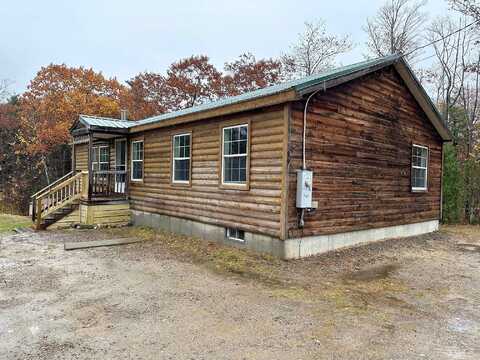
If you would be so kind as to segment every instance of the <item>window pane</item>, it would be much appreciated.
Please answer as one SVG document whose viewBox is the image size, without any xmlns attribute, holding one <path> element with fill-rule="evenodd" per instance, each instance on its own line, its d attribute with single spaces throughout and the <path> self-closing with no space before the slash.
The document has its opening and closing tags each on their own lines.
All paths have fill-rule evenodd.
<svg viewBox="0 0 480 360">
<path fill-rule="evenodd" d="M 190 157 L 190 135 L 185 135 L 185 157 Z"/>
<path fill-rule="evenodd" d="M 413 145 L 412 156 L 412 165 L 415 166 L 427 168 L 428 154 L 428 149 Z"/>
<path fill-rule="evenodd" d="M 227 140 L 224 144 L 224 154 L 226 155 L 230 155 L 231 153 L 231 142 L 227 142 Z"/>
<path fill-rule="evenodd" d="M 426 149 L 421 149 L 421 160 L 420 162 L 422 167 L 426 167 L 427 165 L 428 154 L 428 150 Z"/>
<path fill-rule="evenodd" d="M 229 157 L 224 157 L 224 182 L 246 182 L 246 156 L 233 156 Z"/>
<path fill-rule="evenodd" d="M 246 126 L 242 126 L 240 129 L 240 139 L 243 140 L 247 140 L 248 136 L 248 127 Z"/>
<path fill-rule="evenodd" d="M 239 152 L 238 145 L 238 141 L 235 141 L 231 143 L 231 154 L 238 154 Z"/>
<path fill-rule="evenodd" d="M 224 142 L 232 141 L 231 140 L 231 129 L 224 129 Z"/>
<path fill-rule="evenodd" d="M 92 150 L 92 162 L 98 162 L 99 158 L 98 147 L 93 147 Z"/>
<path fill-rule="evenodd" d="M 142 162 L 140 162 L 136 161 L 138 162 L 133 162 L 132 167 L 132 178 L 135 179 L 142 179 L 143 177 L 143 173 Z"/>
<path fill-rule="evenodd" d="M 143 142 L 134 142 L 133 145 L 133 152 L 132 154 L 133 160 L 143 160 Z"/>
<path fill-rule="evenodd" d="M 108 147 L 101 147 L 100 150 L 100 162 L 107 162 L 108 160 Z"/>
<path fill-rule="evenodd" d="M 412 186 L 415 188 L 426 188 L 426 170 L 424 169 L 412 168 Z"/>
<path fill-rule="evenodd" d="M 239 143 L 239 153 L 242 154 L 246 154 L 247 152 L 247 142 L 248 141 L 244 140 Z"/>
<path fill-rule="evenodd" d="M 188 134 L 184 135 L 176 135 L 174 138 L 174 158 L 186 158 L 190 157 L 190 136 L 191 135 Z"/>
<path fill-rule="evenodd" d="M 186 159 L 187 160 L 175 160 L 174 167 L 174 180 L 177 181 L 188 181 L 189 179 L 190 164 L 190 160 Z"/>
</svg>

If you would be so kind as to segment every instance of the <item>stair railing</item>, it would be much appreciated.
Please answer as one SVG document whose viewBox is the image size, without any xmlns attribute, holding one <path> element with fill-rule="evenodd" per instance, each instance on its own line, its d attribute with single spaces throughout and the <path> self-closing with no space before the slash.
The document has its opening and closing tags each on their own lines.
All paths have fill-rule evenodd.
<svg viewBox="0 0 480 360">
<path fill-rule="evenodd" d="M 70 172 L 58 179 L 53 182 L 47 186 L 40 190 L 36 193 L 31 196 L 31 199 L 33 199 L 47 192 L 53 187 L 73 175 L 73 171 Z"/>
<path fill-rule="evenodd" d="M 70 177 L 65 176 L 61 179 L 57 180 L 55 185 L 54 183 L 47 188 L 43 189 L 33 196 L 33 207 L 32 216 L 38 230 L 42 225 L 42 220 L 52 213 L 70 204 L 84 196 L 88 196 L 88 172 L 80 172 Z M 61 182 L 58 180 L 64 180 Z"/>
</svg>

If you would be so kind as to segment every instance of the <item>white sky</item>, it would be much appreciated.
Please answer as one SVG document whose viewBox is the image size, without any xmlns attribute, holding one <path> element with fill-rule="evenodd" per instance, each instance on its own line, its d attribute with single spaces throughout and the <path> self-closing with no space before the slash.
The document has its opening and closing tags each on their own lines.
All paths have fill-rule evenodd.
<svg viewBox="0 0 480 360">
<path fill-rule="evenodd" d="M 3 0 L 0 6 L 0 79 L 7 78 L 13 81 L 12 91 L 23 92 L 40 67 L 53 63 L 65 63 L 71 66 L 92 67 L 110 77 L 114 76 L 123 81 L 144 70 L 163 72 L 173 61 L 195 54 L 207 54 L 213 63 L 222 70 L 224 62 L 232 60 L 242 53 L 251 52 L 258 57 L 276 57 L 285 52 L 303 28 L 303 23 L 318 18 L 326 20 L 328 30 L 333 33 L 350 34 L 356 46 L 352 52 L 338 59 L 344 64 L 361 61 L 365 52 L 365 34 L 362 29 L 367 17 L 373 16 L 383 0 L 336 1 L 318 0 L 276 0 L 256 1 L 184 0 L 180 1 L 130 0 L 64 0 L 23 0 L 9 1 Z M 446 0 L 429 0 L 426 9 L 431 18 L 446 13 L 448 6 Z"/>
</svg>

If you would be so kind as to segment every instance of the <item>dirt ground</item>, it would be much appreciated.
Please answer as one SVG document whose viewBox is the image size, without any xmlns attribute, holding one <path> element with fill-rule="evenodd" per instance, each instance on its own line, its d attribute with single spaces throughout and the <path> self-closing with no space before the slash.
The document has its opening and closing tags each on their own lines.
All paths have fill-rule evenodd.
<svg viewBox="0 0 480 360">
<path fill-rule="evenodd" d="M 384 242 L 297 261 L 283 261 L 190 239 L 155 233 L 145 229 L 87 230 L 44 232 L 33 234 L 0 235 L 0 359 L 383 359 L 480 359 L 480 227 L 448 227 L 437 233 L 418 237 Z M 62 242 L 140 236 L 145 242 L 120 246 L 64 251 Z"/>
</svg>

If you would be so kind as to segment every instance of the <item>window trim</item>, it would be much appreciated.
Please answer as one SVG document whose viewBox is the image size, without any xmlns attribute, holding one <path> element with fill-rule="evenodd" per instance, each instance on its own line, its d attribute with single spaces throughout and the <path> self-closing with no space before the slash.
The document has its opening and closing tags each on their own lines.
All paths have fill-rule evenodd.
<svg viewBox="0 0 480 360">
<path fill-rule="evenodd" d="M 232 122 L 223 123 L 219 125 L 220 133 L 220 149 L 219 153 L 220 157 L 219 176 L 219 187 L 226 189 L 245 190 L 249 190 L 250 184 L 250 163 L 251 153 L 250 149 L 251 143 L 251 120 L 242 121 L 238 121 Z M 228 182 L 224 182 L 224 130 L 226 129 L 242 127 L 243 126 L 247 126 L 247 134 L 246 159 L 246 181 L 241 183 Z"/>
<path fill-rule="evenodd" d="M 227 227 L 225 233 L 225 235 L 228 240 L 244 243 L 246 242 L 245 235 L 245 231 L 241 229 L 237 228 Z M 237 232 L 242 231 L 244 236 L 244 238 L 243 239 L 238 237 L 233 236 L 230 234 L 231 230 L 235 230 Z"/>
<path fill-rule="evenodd" d="M 192 179 L 192 145 L 192 131 L 183 132 L 172 134 L 171 139 L 171 157 L 170 155 L 171 165 L 170 167 L 171 171 L 171 177 L 170 175 L 171 184 L 177 186 L 190 186 Z M 181 180 L 174 180 L 175 172 L 175 162 L 174 143 L 175 137 L 182 136 L 186 136 L 184 135 L 189 135 L 190 142 L 189 143 L 190 148 L 189 165 L 189 178 L 187 181 Z"/>
<path fill-rule="evenodd" d="M 144 171 L 145 148 L 144 140 L 145 139 L 140 139 L 136 140 L 132 140 L 131 142 L 130 157 L 130 180 L 133 182 L 143 182 L 144 176 L 145 176 Z M 133 157 L 134 143 L 143 143 L 143 147 L 142 160 L 134 160 Z M 133 177 L 134 171 L 133 163 L 135 162 L 141 162 L 142 164 L 142 178 L 135 178 Z"/>
<path fill-rule="evenodd" d="M 428 170 L 429 166 L 430 150 L 428 146 L 416 144 L 417 143 L 412 143 L 411 158 L 411 191 L 414 192 L 427 192 L 428 190 Z M 413 152 L 415 147 L 421 148 L 427 150 L 426 159 L 426 166 L 424 167 L 418 166 L 414 166 L 413 161 Z M 420 169 L 425 170 L 425 186 L 423 187 L 414 187 L 413 181 L 413 169 Z"/>
<path fill-rule="evenodd" d="M 94 152 L 93 148 L 94 149 L 95 149 L 98 155 L 98 162 L 96 161 L 92 161 L 91 164 L 91 170 L 94 171 L 108 171 L 110 168 L 110 146 L 108 145 L 94 145 L 96 146 L 92 146 L 92 155 Z M 109 159 L 105 162 L 101 162 L 100 159 L 100 155 L 101 151 L 99 150 L 102 148 L 107 148 L 108 158 Z M 101 164 L 107 164 L 108 166 L 108 170 L 101 170 Z M 94 170 L 94 164 L 96 164 L 98 165 L 98 169 L 96 170 Z"/>
</svg>

